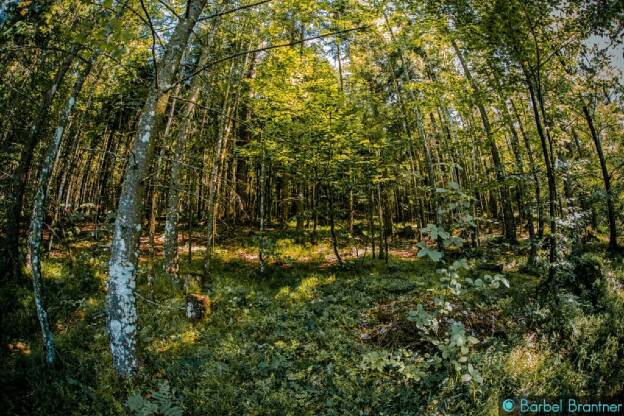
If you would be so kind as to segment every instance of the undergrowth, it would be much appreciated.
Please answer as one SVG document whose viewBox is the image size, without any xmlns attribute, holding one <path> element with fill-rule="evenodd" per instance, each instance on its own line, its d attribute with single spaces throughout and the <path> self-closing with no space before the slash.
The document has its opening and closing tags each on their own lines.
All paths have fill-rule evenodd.
<svg viewBox="0 0 624 416">
<path fill-rule="evenodd" d="M 272 235 L 276 246 L 267 274 L 256 275 L 258 260 L 252 244 L 232 239 L 215 250 L 212 272 L 200 290 L 211 297 L 213 307 L 207 319 L 194 323 L 185 318 L 182 285 L 157 272 L 151 291 L 147 284 L 147 266 L 144 261 L 138 289 L 142 372 L 128 383 L 118 379 L 112 370 L 105 325 L 106 250 L 94 255 L 82 249 L 73 262 L 51 256 L 45 264 L 45 295 L 59 351 L 59 362 L 54 369 L 45 368 L 30 287 L 5 283 L 0 294 L 2 298 L 0 394 L 6 414 L 124 414 L 161 415 L 201 414 L 410 415 L 496 415 L 500 399 L 506 396 L 622 395 L 624 382 L 624 269 L 620 263 L 591 253 L 585 261 L 598 269 L 598 279 L 580 291 L 562 289 L 556 298 L 537 301 L 540 277 L 520 272 L 522 260 L 504 247 L 491 248 L 488 261 L 508 264 L 497 283 L 491 272 L 480 269 L 480 258 L 469 258 L 470 269 L 456 275 L 462 283 L 462 293 L 453 294 L 431 260 L 408 255 L 410 247 L 394 247 L 388 264 L 368 258 L 347 258 L 345 268 L 332 263 L 328 243 L 313 245 L 276 231 Z M 182 262 L 181 274 L 201 271 L 201 253 L 196 253 L 191 262 Z"/>
</svg>

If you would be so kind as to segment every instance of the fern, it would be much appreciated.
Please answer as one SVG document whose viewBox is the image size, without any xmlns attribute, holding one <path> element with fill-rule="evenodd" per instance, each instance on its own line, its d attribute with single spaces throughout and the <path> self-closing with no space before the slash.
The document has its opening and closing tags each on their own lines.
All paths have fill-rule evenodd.
<svg viewBox="0 0 624 416">
<path fill-rule="evenodd" d="M 130 395 L 125 403 L 129 410 L 134 414 L 140 416 L 162 415 L 163 416 L 183 416 L 183 410 L 178 400 L 175 396 L 175 392 L 171 388 L 166 380 L 160 382 L 157 390 L 152 390 L 148 393 L 146 398 L 137 393 Z"/>
</svg>

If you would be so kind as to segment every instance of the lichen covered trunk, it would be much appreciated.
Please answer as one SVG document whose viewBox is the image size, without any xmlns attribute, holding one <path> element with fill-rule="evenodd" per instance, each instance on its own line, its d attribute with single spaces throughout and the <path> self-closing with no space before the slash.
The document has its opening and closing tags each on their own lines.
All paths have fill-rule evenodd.
<svg viewBox="0 0 624 416">
<path fill-rule="evenodd" d="M 62 115 L 54 132 L 54 136 L 47 149 L 41 170 L 36 193 L 33 203 L 33 207 L 29 237 L 30 262 L 37 315 L 41 327 L 46 356 L 46 364 L 52 365 L 55 359 L 55 352 L 54 341 L 47 313 L 43 303 L 42 294 L 42 276 L 40 258 L 41 246 L 48 184 L 60 146 L 64 131 L 85 78 L 91 68 L 90 63 L 83 73 L 78 74 L 71 94 L 67 101 Z"/>
<path fill-rule="evenodd" d="M 157 122 L 162 110 L 162 102 L 171 87 L 179 68 L 180 61 L 195 23 L 207 0 L 190 0 L 186 15 L 179 21 L 169 42 L 158 71 L 157 83 L 148 95 L 138 123 L 137 133 L 131 148 L 130 156 L 124 176 L 116 217 L 110 256 L 107 301 L 107 322 L 114 369 L 124 378 L 134 376 L 138 369 L 138 360 L 136 352 L 137 316 L 135 300 L 135 278 L 138 256 L 138 239 L 141 228 L 141 208 L 144 196 L 143 181 L 151 155 L 151 150 L 157 130 Z"/>
</svg>

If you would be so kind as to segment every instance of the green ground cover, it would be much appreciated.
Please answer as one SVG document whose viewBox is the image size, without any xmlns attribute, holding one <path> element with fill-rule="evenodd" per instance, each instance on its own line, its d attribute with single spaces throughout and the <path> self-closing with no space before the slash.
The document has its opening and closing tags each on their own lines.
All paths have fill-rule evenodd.
<svg viewBox="0 0 624 416">
<path fill-rule="evenodd" d="M 468 269 L 459 273 L 462 290 L 455 295 L 430 259 L 418 258 L 411 244 L 395 242 L 388 263 L 354 255 L 351 247 L 344 246 L 345 267 L 335 265 L 327 238 L 317 244 L 301 243 L 295 232 L 272 231 L 269 235 L 274 244 L 267 274 L 258 274 L 257 249 L 251 238 L 230 239 L 218 245 L 214 255 L 212 275 L 201 286 L 193 281 L 192 288 L 211 297 L 211 314 L 200 322 L 190 322 L 184 315 L 183 285 L 157 272 L 151 289 L 147 283 L 148 259 L 144 259 L 138 287 L 142 372 L 130 382 L 120 382 L 112 371 L 104 313 L 106 250 L 87 240 L 70 245 L 69 252 L 52 253 L 44 264 L 45 294 L 59 351 L 59 362 L 54 370 L 44 367 L 39 331 L 30 287 L 6 286 L 3 290 L 1 396 L 7 413 L 75 414 L 398 415 L 497 415 L 501 399 L 508 396 L 621 395 L 624 383 L 624 275 L 621 263 L 589 253 L 583 256 L 587 263 L 600 269 L 595 285 L 582 292 L 564 291 L 555 300 L 540 295 L 540 275 L 522 270 L 521 249 L 490 243 L 466 258 Z M 182 263 L 181 275 L 195 276 L 202 269 L 202 251 L 194 251 L 192 261 Z M 495 282 L 493 273 L 483 269 L 485 251 L 488 263 L 504 265 L 503 280 Z"/>
</svg>

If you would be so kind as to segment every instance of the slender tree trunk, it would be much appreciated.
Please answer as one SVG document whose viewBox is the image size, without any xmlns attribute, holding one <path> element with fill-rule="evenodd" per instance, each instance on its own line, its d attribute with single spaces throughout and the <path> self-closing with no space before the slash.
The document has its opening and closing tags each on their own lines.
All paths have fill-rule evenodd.
<svg viewBox="0 0 624 416">
<path fill-rule="evenodd" d="M 214 242 L 213 238 L 215 231 L 215 220 L 217 216 L 216 212 L 218 199 L 219 187 L 221 180 L 221 174 L 224 161 L 228 146 L 228 142 L 231 130 L 232 120 L 231 114 L 237 105 L 240 91 L 238 88 L 233 94 L 231 91 L 232 85 L 239 84 L 234 80 L 239 79 L 236 75 L 236 65 L 233 61 L 230 67 L 228 84 L 223 105 L 223 113 L 219 125 L 219 129 L 215 153 L 209 181 L 209 192 L 207 204 L 206 238 L 207 242 L 206 251 L 204 261 L 204 273 L 208 274 L 210 266 L 210 261 Z M 245 69 L 246 59 L 242 64 L 241 72 Z M 233 99 L 230 95 L 234 95 Z"/>
<path fill-rule="evenodd" d="M 530 247 L 527 262 L 528 265 L 532 267 L 536 265 L 537 249 L 537 244 L 532 213 L 528 206 L 524 203 L 523 198 L 526 191 L 524 178 L 520 183 L 517 189 L 518 208 L 526 219 Z M 520 175 L 525 176 L 525 167 L 520 148 L 519 139 L 518 134 L 514 126 L 513 121 L 507 107 L 507 104 L 503 97 L 501 105 L 503 112 L 511 133 L 511 145 L 515 160 L 517 170 Z"/>
<path fill-rule="evenodd" d="M 331 184 L 330 184 L 327 191 L 328 195 L 329 212 L 330 220 L 330 233 L 333 250 L 339 265 L 343 265 L 342 259 L 339 253 L 337 237 L 335 230 L 335 207 L 333 191 Z"/>
<path fill-rule="evenodd" d="M 282 177 L 281 185 L 282 193 L 282 214 L 281 223 L 283 229 L 288 229 L 288 222 L 290 215 L 290 176 L 288 172 L 285 172 Z"/>
<path fill-rule="evenodd" d="M 533 179 L 535 190 L 535 195 L 538 217 L 538 222 L 537 237 L 541 239 L 544 234 L 544 217 L 541 196 L 541 187 L 538 172 L 538 168 L 534 157 L 533 152 L 529 138 L 524 128 L 522 121 L 514 103 L 513 99 L 510 99 L 510 103 L 516 119 L 518 123 L 518 127 L 522 136 L 524 145 L 528 155 L 531 172 Z"/>
<path fill-rule="evenodd" d="M 610 178 L 608 171 L 600 137 L 595 128 L 592 117 L 586 104 L 583 104 L 582 110 L 588 125 L 593 142 L 595 146 L 601 168 L 605 190 L 607 195 L 607 211 L 609 227 L 609 241 L 608 250 L 614 253 L 618 251 L 617 233 L 616 222 L 616 218 L 613 195 L 611 187 Z"/>
<path fill-rule="evenodd" d="M 21 228 L 21 216 L 28 179 L 28 175 L 36 146 L 40 141 L 49 119 L 49 110 L 52 105 L 55 96 L 67 72 L 70 68 L 78 51 L 77 47 L 73 47 L 71 51 L 60 64 L 52 84 L 45 93 L 33 124 L 28 133 L 21 151 L 18 165 L 12 176 L 9 186 L 11 198 L 7 210 L 7 216 L 5 225 L 3 246 L 4 252 L 2 256 L 4 263 L 0 269 L 8 276 L 18 279 L 21 274 L 21 264 L 19 253 L 19 240 Z"/>
<path fill-rule="evenodd" d="M 464 71 L 466 77 L 472 86 L 475 94 L 475 102 L 480 114 L 493 162 L 497 181 L 501 183 L 505 181 L 505 175 L 503 166 L 491 127 L 487 112 L 483 103 L 479 86 L 473 77 L 463 56 L 455 41 L 452 41 L 452 45 Z M 513 211 L 507 186 L 503 185 L 500 189 L 501 199 L 501 203 L 503 211 L 504 233 L 506 239 L 511 243 L 515 243 L 517 239 L 516 236 L 515 223 Z"/>
<path fill-rule="evenodd" d="M 375 200 L 372 188 L 368 194 L 368 206 L 369 228 L 369 237 L 371 244 L 372 253 L 372 257 L 374 260 L 376 256 L 375 247 L 375 236 L 374 232 L 375 228 L 374 217 L 374 208 Z M 381 247 L 380 250 L 381 253 Z"/>
<path fill-rule="evenodd" d="M 166 98 L 178 71 L 181 58 L 197 19 L 208 0 L 189 0 L 186 13 L 178 23 L 170 39 L 158 70 L 157 83 L 149 93 L 138 122 L 137 134 L 134 139 L 128 165 L 125 173 L 115 221 L 109 266 L 107 302 L 107 322 L 114 368 L 122 377 L 127 378 L 137 374 L 138 364 L 136 339 L 137 331 L 137 316 L 134 291 L 136 284 L 135 280 L 138 257 L 138 240 L 141 228 L 141 215 L 144 192 L 143 183 L 148 164 L 151 158 L 154 137 L 157 133 L 158 121 L 163 111 L 163 98 Z"/>
<path fill-rule="evenodd" d="M 177 276 L 178 270 L 178 234 L 177 230 L 178 216 L 179 194 L 181 183 L 181 159 L 182 159 L 187 137 L 190 132 L 196 105 L 202 86 L 201 77 L 195 76 L 192 81 L 189 93 L 189 97 L 185 111 L 182 117 L 175 143 L 174 157 L 172 162 L 168 187 L 166 214 L 164 237 L 164 261 L 165 271 L 173 276 Z M 206 65 L 209 57 L 208 48 L 204 48 L 201 53 L 197 66 L 202 67 Z"/>
<path fill-rule="evenodd" d="M 555 175 L 551 161 L 547 139 L 543 129 L 542 122 L 540 118 L 540 112 L 535 94 L 533 81 L 527 70 L 523 67 L 525 75 L 527 86 L 529 90 L 535 122 L 542 148 L 548 181 L 549 195 L 549 224 L 550 228 L 549 241 L 549 268 L 548 283 L 552 282 L 554 278 L 556 257 L 556 218 L 555 205 L 557 198 Z"/>
<path fill-rule="evenodd" d="M 312 192 L 313 214 L 313 228 L 312 235 L 311 239 L 313 244 L 316 244 L 318 238 L 317 234 L 318 218 L 318 182 L 315 182 L 312 188 Z"/>
<path fill-rule="evenodd" d="M 265 273 L 266 265 L 264 257 L 264 240 L 265 208 L 266 181 L 265 174 L 265 152 L 263 148 L 261 162 L 259 188 L 260 197 L 259 206 L 259 212 L 260 216 L 259 221 L 259 228 L 260 232 L 259 239 L 259 253 L 260 269 L 260 273 Z"/>
<path fill-rule="evenodd" d="M 296 228 L 297 232 L 302 232 L 304 227 L 304 218 L 305 214 L 304 201 L 303 185 L 298 183 L 297 190 L 297 214 L 296 221 L 297 219 Z"/>
<path fill-rule="evenodd" d="M 380 230 L 379 239 L 379 258 L 386 258 L 385 252 L 387 252 L 387 247 L 384 246 L 384 242 L 386 241 L 385 234 L 385 227 L 383 203 L 380 186 L 378 182 L 377 187 L 377 207 L 379 219 L 379 232 Z"/>
<path fill-rule="evenodd" d="M 39 321 L 41 327 L 46 355 L 46 363 L 51 366 L 55 359 L 55 352 L 54 341 L 47 313 L 43 304 L 42 291 L 42 275 L 40 263 L 41 245 L 45 212 L 45 205 L 49 180 L 58 152 L 65 128 L 85 79 L 91 68 L 90 62 L 83 72 L 78 73 L 72 92 L 66 103 L 65 107 L 55 131 L 53 139 L 49 145 L 46 154 L 41 170 L 37 190 L 34 201 L 29 239 L 30 255 L 35 302 Z"/>
<path fill-rule="evenodd" d="M 380 259 L 383 255 L 383 258 L 386 264 L 388 263 L 388 253 L 387 218 L 386 208 L 384 206 L 384 197 L 382 197 L 381 186 L 378 182 L 377 186 L 378 206 L 378 211 L 380 223 L 380 228 L 379 253 Z"/>
<path fill-rule="evenodd" d="M 354 217 L 354 194 L 352 189 L 349 190 L 348 205 L 347 227 L 348 232 L 351 234 L 353 233 Z"/>
<path fill-rule="evenodd" d="M 157 224 L 158 209 L 158 205 L 160 197 L 160 192 L 158 188 L 159 178 L 164 161 L 166 150 L 164 143 L 160 148 L 158 159 L 151 178 L 151 195 L 149 221 L 149 248 L 150 260 L 148 278 L 148 284 L 150 288 L 150 297 L 154 294 L 152 288 L 155 275 L 155 264 L 156 244 L 155 240 Z M 167 137 L 173 121 L 176 104 L 175 98 L 171 103 L 165 128 L 163 133 L 163 137 Z M 176 95 L 179 90 L 179 85 L 176 89 Z"/>
<path fill-rule="evenodd" d="M 187 211 L 188 209 L 187 216 L 188 216 L 187 221 L 187 260 L 189 264 L 192 262 L 192 237 L 193 219 L 192 200 L 192 196 L 189 191 L 187 194 Z M 203 286 L 203 279 L 200 284 Z"/>
</svg>

